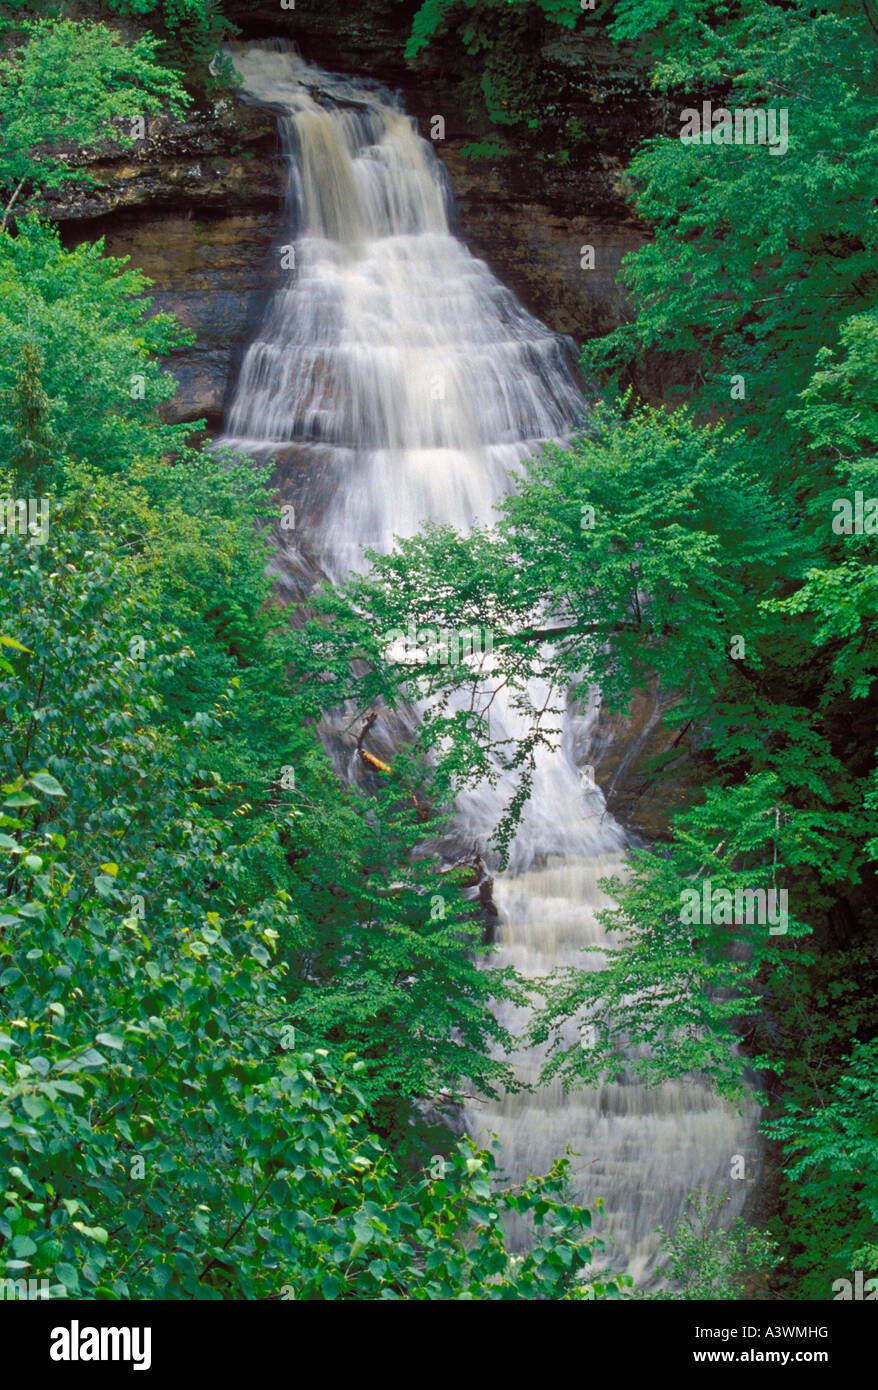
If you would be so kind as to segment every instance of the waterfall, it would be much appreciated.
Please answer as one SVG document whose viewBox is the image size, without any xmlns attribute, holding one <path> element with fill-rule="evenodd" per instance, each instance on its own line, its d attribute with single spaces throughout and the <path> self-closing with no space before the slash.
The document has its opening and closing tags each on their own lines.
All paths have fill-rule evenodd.
<svg viewBox="0 0 878 1390">
<path fill-rule="evenodd" d="M 247 99 L 276 110 L 288 174 L 288 234 L 265 315 L 244 356 L 223 442 L 250 455 L 273 458 L 283 495 L 295 499 L 296 531 L 278 531 L 274 571 L 289 598 L 302 597 L 319 577 L 340 580 L 363 565 L 363 547 L 385 552 L 429 518 L 465 530 L 491 518 L 493 504 L 509 489 L 523 461 L 546 440 L 564 439 L 584 408 L 571 368 L 570 344 L 537 321 L 453 232 L 453 204 L 442 164 L 392 97 L 376 86 L 319 72 L 281 45 L 229 45 Z M 558 1085 L 472 1105 L 468 1125 L 482 1143 L 497 1131 L 503 1143 L 503 1170 L 516 1180 L 545 1168 L 570 1145 L 575 1152 L 576 1195 L 586 1201 L 605 1197 L 613 1267 L 648 1272 L 655 1255 L 655 1225 L 675 1225 L 688 1191 L 729 1192 L 728 1217 L 742 1208 L 747 1184 L 729 1180 L 733 1154 L 746 1154 L 751 1172 L 756 1146 L 754 1115 L 740 1116 L 694 1077 L 650 1090 L 635 1082 L 564 1095 Z M 602 794 L 579 776 L 596 712 L 568 713 L 556 747 L 538 752 L 533 791 L 505 871 L 494 883 L 501 918 L 501 960 L 536 978 L 559 965 L 600 966 L 600 957 L 582 957 L 582 946 L 607 944 L 594 915 L 605 904 L 597 880 L 623 868 L 627 836 L 606 809 Z M 461 794 L 456 810 L 460 831 L 469 840 L 487 841 L 513 786 L 505 773 L 496 785 Z M 524 733 L 526 718 L 500 696 L 490 707 L 494 733 Z M 539 1071 L 540 1057 L 530 1050 L 516 1059 L 518 1073 L 530 1081 Z M 526 1021 L 512 1014 L 504 1020 L 517 1033 Z"/>
</svg>

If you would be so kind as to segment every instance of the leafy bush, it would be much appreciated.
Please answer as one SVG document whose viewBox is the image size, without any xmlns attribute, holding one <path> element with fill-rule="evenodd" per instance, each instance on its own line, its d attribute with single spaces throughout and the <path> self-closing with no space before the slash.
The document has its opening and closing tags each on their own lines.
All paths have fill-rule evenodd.
<svg viewBox="0 0 878 1390">
<path fill-rule="evenodd" d="M 688 1201 L 690 1209 L 670 1236 L 660 1228 L 662 1240 L 661 1253 L 666 1259 L 665 1275 L 673 1287 L 647 1296 L 654 1299 L 733 1300 L 756 1297 L 759 1287 L 765 1288 L 767 1272 L 771 1270 L 776 1258 L 777 1242 L 738 1217 L 728 1229 L 716 1229 L 716 1215 L 729 1198 L 690 1194 Z"/>
<path fill-rule="evenodd" d="M 33 219 L 24 219 L 16 236 L 0 236 L 0 328 L 7 346 L 0 369 L 0 386 L 10 407 L 0 428 L 0 468 L 11 469 L 16 442 L 27 435 L 31 395 L 40 394 L 39 425 L 52 435 L 57 466 L 50 471 L 53 491 L 63 486 L 64 455 L 105 471 L 122 471 L 138 458 L 143 464 L 182 447 L 192 427 L 163 426 L 155 407 L 175 394 L 176 382 L 156 359 L 190 338 L 167 314 L 149 315 L 148 280 L 138 271 L 125 269 L 125 261 L 104 257 L 102 243 L 86 243 L 69 252 L 63 249 L 57 232 Z"/>
</svg>

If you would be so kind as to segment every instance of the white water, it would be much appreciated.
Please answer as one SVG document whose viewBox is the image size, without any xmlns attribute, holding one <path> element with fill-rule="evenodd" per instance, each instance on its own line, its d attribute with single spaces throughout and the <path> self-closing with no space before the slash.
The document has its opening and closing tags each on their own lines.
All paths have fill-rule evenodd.
<svg viewBox="0 0 878 1390">
<path fill-rule="evenodd" d="M 511 485 L 510 476 L 544 439 L 563 438 L 584 407 L 568 366 L 568 344 L 541 325 L 451 231 L 445 172 L 409 118 L 384 94 L 319 72 L 283 48 L 252 45 L 231 47 L 248 98 L 275 107 L 289 171 L 289 246 L 294 247 L 294 267 L 273 294 L 243 362 L 223 441 L 249 453 L 273 455 L 297 500 L 296 535 L 277 533 L 283 548 L 278 574 L 306 586 L 321 574 L 337 581 L 363 565 L 363 547 L 385 552 L 429 518 L 464 529 L 491 518 L 492 505 Z M 746 1184 L 728 1180 L 732 1154 L 755 1154 L 753 1116 L 741 1118 L 694 1079 L 649 1091 L 633 1083 L 563 1096 L 558 1086 L 474 1106 L 468 1121 L 481 1142 L 496 1130 L 504 1143 L 504 1169 L 517 1179 L 545 1169 L 569 1145 L 576 1150 L 577 1195 L 606 1198 L 609 1230 L 618 1238 L 610 1262 L 636 1274 L 648 1268 L 655 1251 L 654 1227 L 675 1225 L 688 1191 L 727 1191 L 732 1215 L 743 1203 Z M 557 749 L 538 753 L 534 790 L 506 872 L 495 881 L 495 897 L 503 919 L 501 959 L 538 978 L 560 964 L 598 966 L 601 960 L 580 955 L 582 946 L 605 943 L 594 914 L 604 903 L 596 881 L 623 866 L 627 836 L 606 810 L 600 790 L 583 788 L 572 750 L 586 748 L 591 716 L 567 715 Z M 463 794 L 458 805 L 461 834 L 485 844 L 514 786 L 506 775 L 497 786 Z M 528 721 L 500 696 L 490 711 L 495 732 L 524 733 Z M 535 1078 L 540 1059 L 531 1052 L 517 1059 L 521 1076 Z M 519 1033 L 525 1019 L 508 1019 Z"/>
</svg>

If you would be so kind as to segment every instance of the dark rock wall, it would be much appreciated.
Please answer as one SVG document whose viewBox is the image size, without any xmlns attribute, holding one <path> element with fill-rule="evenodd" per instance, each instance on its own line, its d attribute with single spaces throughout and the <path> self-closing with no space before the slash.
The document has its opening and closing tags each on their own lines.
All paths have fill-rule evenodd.
<svg viewBox="0 0 878 1390">
<path fill-rule="evenodd" d="M 563 35 L 534 56 L 557 76 L 558 105 L 577 112 L 592 136 L 572 167 L 559 168 L 534 148 L 513 161 L 468 161 L 459 151 L 481 133 L 455 102 L 453 49 L 443 46 L 417 74 L 405 64 L 404 45 L 416 4 L 377 0 L 353 8 L 341 0 L 283 10 L 276 4 L 225 4 L 245 38 L 283 37 L 294 40 L 307 58 L 330 69 L 367 76 L 399 92 L 427 138 L 434 113 L 445 116 L 447 138 L 434 145 L 449 172 L 458 203 L 460 233 L 541 320 L 580 344 L 613 328 L 625 311 L 617 280 L 620 259 L 644 239 L 624 205 L 624 158 L 656 119 L 635 61 L 628 68 L 598 28 L 591 36 Z M 109 143 L 91 170 L 96 186 L 78 185 L 46 206 L 71 242 L 104 234 L 109 255 L 127 255 L 154 280 L 155 309 L 172 311 L 198 335 L 192 350 L 178 352 L 169 363 L 181 386 L 168 415 L 177 421 L 207 417 L 212 428 L 218 425 L 234 368 L 259 304 L 281 229 L 282 175 L 274 116 L 226 97 L 206 105 L 186 123 L 152 120 L 147 139 L 130 152 Z M 581 268 L 580 247 L 594 247 L 595 269 Z"/>
<path fill-rule="evenodd" d="M 171 313 L 196 336 L 192 346 L 178 349 L 165 363 L 178 380 L 178 394 L 163 407 L 163 415 L 171 422 L 205 419 L 211 432 L 221 430 L 225 402 L 233 384 L 241 352 L 256 323 L 265 294 L 271 247 L 279 235 L 281 223 L 276 207 L 223 213 L 189 207 L 186 211 L 155 210 L 148 216 L 114 215 L 89 225 L 86 236 L 104 235 L 107 255 L 128 257 L 153 280 L 153 311 Z"/>
<path fill-rule="evenodd" d="M 172 136 L 159 129 L 139 149 L 104 158 L 90 168 L 97 186 L 82 188 L 47 205 L 69 244 L 103 235 L 108 255 L 127 256 L 154 281 L 155 310 L 172 312 L 198 336 L 193 348 L 177 353 L 169 363 L 179 382 L 179 393 L 167 412 L 175 421 L 206 417 L 216 426 L 230 385 L 230 374 L 266 291 L 273 264 L 271 250 L 281 239 L 283 182 L 273 117 L 242 106 L 240 124 L 225 110 L 214 127 L 208 119 L 176 128 Z M 459 155 L 460 140 L 437 144 L 437 152 L 448 170 L 457 200 L 460 234 L 542 321 L 581 344 L 611 329 L 624 314 L 624 297 L 616 282 L 621 257 L 642 243 L 643 234 L 630 220 L 591 216 L 587 208 L 565 212 L 509 189 L 497 169 L 476 166 Z M 581 247 L 594 247 L 594 269 L 581 268 Z"/>
<path fill-rule="evenodd" d="M 280 234 L 282 219 L 277 130 L 273 116 L 224 98 L 209 112 L 184 123 L 158 120 L 150 122 L 146 140 L 130 152 L 110 144 L 89 170 L 95 186 L 77 186 L 46 206 L 69 245 L 103 236 L 107 254 L 127 258 L 151 278 L 154 312 L 171 312 L 196 335 L 193 345 L 175 353 L 166 363 L 179 382 L 178 395 L 164 409 L 173 422 L 206 418 L 211 429 L 219 428 L 238 357 L 257 316 L 265 286 L 271 246 Z"/>
</svg>

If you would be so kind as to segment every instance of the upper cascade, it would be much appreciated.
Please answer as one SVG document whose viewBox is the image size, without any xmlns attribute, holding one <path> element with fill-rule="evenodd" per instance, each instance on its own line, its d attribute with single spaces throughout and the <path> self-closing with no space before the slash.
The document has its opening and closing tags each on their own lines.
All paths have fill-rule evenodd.
<svg viewBox="0 0 878 1390">
<path fill-rule="evenodd" d="M 309 66 L 292 50 L 239 44 L 228 49 L 243 82 L 244 96 L 276 108 L 287 165 L 288 242 L 280 251 L 288 278 L 277 290 L 245 357 L 227 422 L 227 439 L 252 451 L 294 445 L 330 450 L 359 471 L 375 471 L 371 496 L 382 493 L 381 523 L 370 526 L 368 500 L 360 513 L 359 543 L 387 550 L 394 534 L 409 535 L 429 516 L 463 527 L 488 518 L 492 504 L 509 486 L 509 473 L 544 440 L 565 436 L 584 407 L 570 368 L 570 343 L 540 324 L 451 231 L 452 202 L 443 165 L 388 93 L 362 87 Z M 339 579 L 358 558 L 343 538 L 338 553 L 323 552 L 329 574 Z"/>
</svg>

